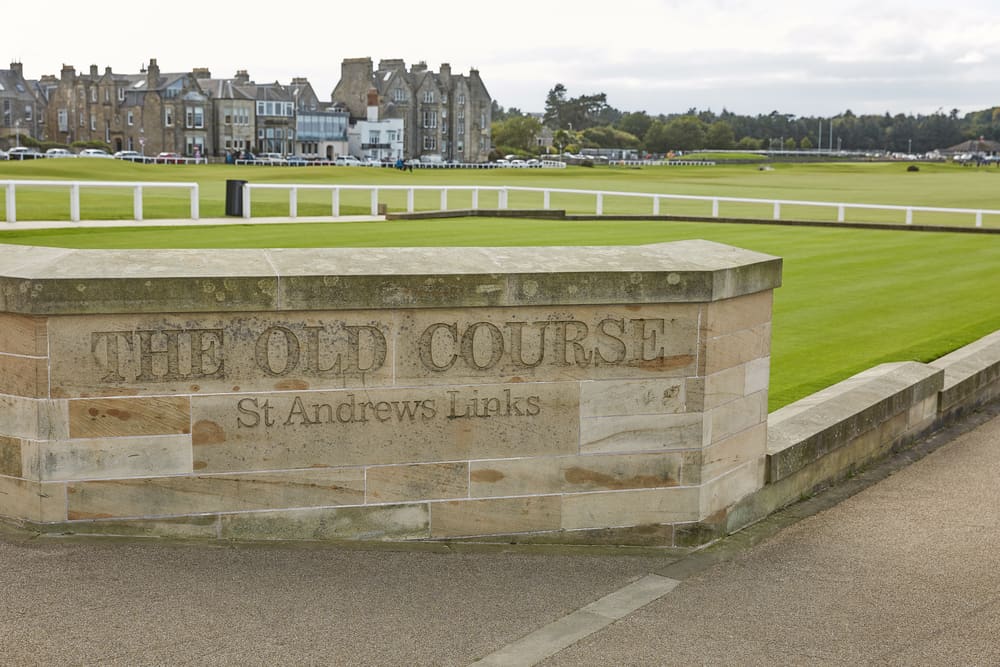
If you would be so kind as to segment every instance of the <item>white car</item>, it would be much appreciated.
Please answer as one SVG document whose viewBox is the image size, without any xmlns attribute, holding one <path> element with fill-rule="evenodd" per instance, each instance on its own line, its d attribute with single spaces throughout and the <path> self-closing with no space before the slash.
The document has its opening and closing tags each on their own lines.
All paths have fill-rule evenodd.
<svg viewBox="0 0 1000 667">
<path fill-rule="evenodd" d="M 363 166 L 364 164 L 361 160 L 351 155 L 342 155 L 336 157 L 334 164 L 338 166 Z"/>
<path fill-rule="evenodd" d="M 139 152 L 135 151 L 123 150 L 125 151 L 118 151 L 112 156 L 117 159 L 136 162 L 137 161 L 143 161 L 143 156 Z"/>
<path fill-rule="evenodd" d="M 79 157 L 86 158 L 106 158 L 110 159 L 112 156 L 105 151 L 100 149 L 84 149 L 79 152 Z"/>
<path fill-rule="evenodd" d="M 47 158 L 72 158 L 76 157 L 73 153 L 66 149 L 62 148 L 51 148 L 46 150 L 45 154 Z"/>
<path fill-rule="evenodd" d="M 19 160 L 34 159 L 42 156 L 35 149 L 23 146 L 19 146 L 8 150 L 8 159 L 13 160 Z"/>
</svg>

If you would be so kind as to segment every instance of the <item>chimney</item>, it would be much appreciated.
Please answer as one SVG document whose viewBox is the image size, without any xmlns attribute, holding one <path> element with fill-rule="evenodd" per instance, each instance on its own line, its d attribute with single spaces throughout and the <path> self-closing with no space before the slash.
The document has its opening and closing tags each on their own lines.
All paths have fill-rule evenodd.
<svg viewBox="0 0 1000 667">
<path fill-rule="evenodd" d="M 212 79 L 211 74 L 209 68 L 205 67 L 201 67 L 199 68 L 194 68 L 192 71 L 192 75 L 197 79 Z"/>
<path fill-rule="evenodd" d="M 112 76 L 112 68 L 109 66 L 108 65 L 105 69 L 105 75 L 109 77 Z"/>
<path fill-rule="evenodd" d="M 234 80 L 236 84 L 249 84 L 249 76 L 247 70 L 238 70 L 235 75 Z"/>
<path fill-rule="evenodd" d="M 12 62 L 10 65 L 10 69 L 14 74 L 18 78 L 23 78 L 23 67 L 22 63 L 18 62 Z"/>
<path fill-rule="evenodd" d="M 90 76 L 93 80 L 94 79 L 98 78 L 99 74 L 98 66 L 96 64 L 92 64 L 90 67 Z"/>
<path fill-rule="evenodd" d="M 411 73 L 418 73 L 423 72 L 427 70 L 427 66 L 425 61 L 421 61 L 411 66 Z"/>
<path fill-rule="evenodd" d="M 440 75 L 442 79 L 446 82 L 450 79 L 451 75 L 451 68 L 449 63 L 442 63 L 440 67 Z"/>
<path fill-rule="evenodd" d="M 160 72 L 156 58 L 151 58 L 147 70 L 147 85 L 149 89 L 156 89 L 159 85 L 159 78 Z"/>
<path fill-rule="evenodd" d="M 367 120 L 370 122 L 375 122 L 379 120 L 379 96 L 377 90 L 373 87 L 368 89 L 367 96 Z"/>
<path fill-rule="evenodd" d="M 61 80 L 66 83 L 71 84 L 74 82 L 76 74 L 75 73 L 75 68 L 71 65 L 66 65 L 64 64 L 61 71 Z"/>
</svg>

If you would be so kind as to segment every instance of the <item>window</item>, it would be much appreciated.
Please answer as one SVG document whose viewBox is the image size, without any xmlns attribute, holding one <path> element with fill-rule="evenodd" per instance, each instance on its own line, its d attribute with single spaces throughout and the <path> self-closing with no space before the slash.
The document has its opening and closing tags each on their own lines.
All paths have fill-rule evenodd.
<svg viewBox="0 0 1000 667">
<path fill-rule="evenodd" d="M 457 101 L 458 105 L 465 105 L 465 97 L 464 93 L 460 93 L 457 97 Z"/>
<path fill-rule="evenodd" d="M 380 132 L 376 130 L 369 131 L 369 139 L 368 144 L 378 144 L 380 141 Z"/>
<path fill-rule="evenodd" d="M 394 102 L 405 102 L 407 98 L 406 91 L 402 88 L 398 87 L 393 89 L 392 94 L 392 98 Z"/>
<path fill-rule="evenodd" d="M 423 123 L 422 121 L 422 127 L 430 129 L 437 127 L 437 115 L 436 111 L 423 111 L 422 114 Z"/>
<path fill-rule="evenodd" d="M 436 146 L 436 140 L 434 136 L 430 134 L 425 134 L 423 138 L 423 150 L 434 150 Z"/>
<path fill-rule="evenodd" d="M 68 132 L 68 111 L 65 109 L 59 109 L 57 113 L 57 117 L 58 131 L 63 132 Z"/>
<path fill-rule="evenodd" d="M 167 127 L 173 127 L 173 109 L 170 107 L 164 107 L 164 125 Z"/>
<path fill-rule="evenodd" d="M 119 102 L 124 101 L 125 97 L 125 88 L 120 86 L 117 90 L 117 97 Z"/>
<path fill-rule="evenodd" d="M 109 104 L 110 100 L 110 92 L 106 87 L 104 90 L 104 102 Z"/>
<path fill-rule="evenodd" d="M 26 104 L 24 108 L 24 120 L 27 122 L 31 122 L 33 119 L 33 108 L 31 104 Z"/>
<path fill-rule="evenodd" d="M 79 126 L 81 127 L 85 127 L 85 117 L 83 112 L 79 112 Z"/>
<path fill-rule="evenodd" d="M 91 88 L 91 102 L 97 102 L 97 89 L 98 88 L 95 87 Z"/>
<path fill-rule="evenodd" d="M 425 91 L 423 95 L 423 103 L 434 103 L 435 97 L 433 91 Z"/>
<path fill-rule="evenodd" d="M 3 127 L 12 127 L 12 115 L 11 102 L 9 99 L 5 99 L 2 106 L 3 122 Z"/>
<path fill-rule="evenodd" d="M 90 118 L 90 128 L 91 132 L 96 131 L 96 117 L 92 115 Z"/>
<path fill-rule="evenodd" d="M 134 115 L 132 111 L 128 111 L 127 114 L 127 125 L 129 126 L 133 126 L 134 124 Z"/>
<path fill-rule="evenodd" d="M 105 142 L 110 144 L 111 138 L 111 132 L 110 121 L 105 121 Z"/>
</svg>

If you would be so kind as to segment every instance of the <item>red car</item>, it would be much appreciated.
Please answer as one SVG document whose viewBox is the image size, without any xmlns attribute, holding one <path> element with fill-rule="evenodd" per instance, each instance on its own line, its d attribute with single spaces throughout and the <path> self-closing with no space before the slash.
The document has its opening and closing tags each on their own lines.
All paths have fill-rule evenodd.
<svg viewBox="0 0 1000 667">
<path fill-rule="evenodd" d="M 158 164 L 180 164 L 184 162 L 184 158 L 177 153 L 169 152 L 161 152 L 156 156 L 155 161 Z"/>
</svg>

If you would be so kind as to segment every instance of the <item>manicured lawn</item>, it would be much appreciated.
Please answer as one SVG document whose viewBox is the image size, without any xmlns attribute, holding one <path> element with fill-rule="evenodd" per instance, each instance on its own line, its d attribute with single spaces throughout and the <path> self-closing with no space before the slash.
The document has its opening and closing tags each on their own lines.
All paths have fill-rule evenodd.
<svg viewBox="0 0 1000 667">
<path fill-rule="evenodd" d="M 0 242 L 85 248 L 340 247 L 570 245 L 622 245 L 702 238 L 784 257 L 784 285 L 776 291 L 771 376 L 771 410 L 778 408 L 880 362 L 912 360 L 929 361 L 1000 328 L 1000 283 L 996 275 L 1000 262 L 1000 236 L 651 221 L 553 222 L 549 221 L 470 218 L 422 221 L 256 225 L 30 231 L 0 231 Z M 960 207 L 993 208 L 1000 171 L 924 164 L 919 173 L 906 173 L 904 164 L 780 165 L 771 173 L 750 167 L 530 170 L 475 171 L 435 170 L 411 173 L 369 168 L 255 168 L 115 164 L 93 177 L 108 180 L 199 180 L 204 218 L 222 214 L 226 177 L 269 182 L 316 182 L 527 185 L 587 189 Z M 79 178 L 80 165 L 44 164 L 0 164 L 0 178 Z M 186 216 L 185 201 L 173 215 Z M 279 214 L 288 205 L 274 202 Z M 363 201 L 355 212 L 368 211 Z"/>
</svg>

